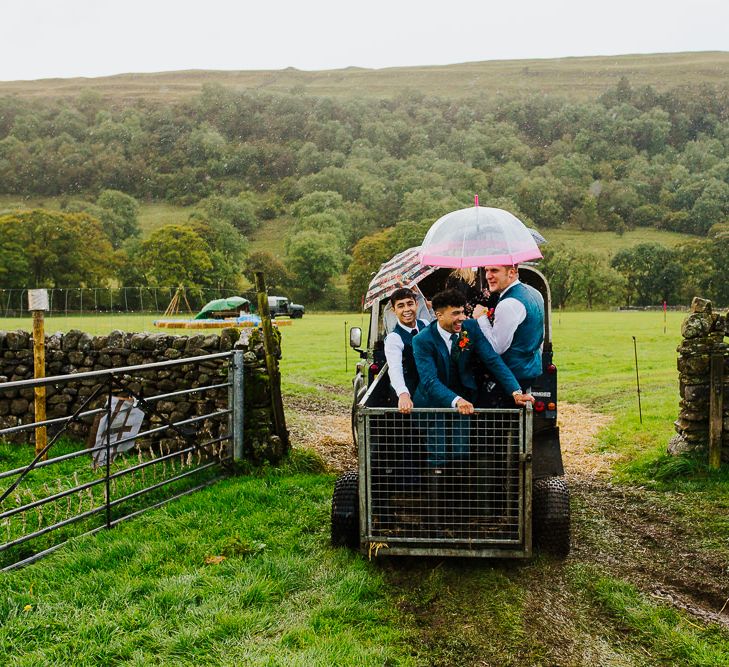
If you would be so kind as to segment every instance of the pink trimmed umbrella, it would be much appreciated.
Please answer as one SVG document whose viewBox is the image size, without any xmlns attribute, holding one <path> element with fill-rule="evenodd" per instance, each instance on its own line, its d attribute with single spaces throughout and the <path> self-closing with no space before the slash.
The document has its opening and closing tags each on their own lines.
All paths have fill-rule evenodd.
<svg viewBox="0 0 729 667">
<path fill-rule="evenodd" d="M 378 301 L 389 296 L 393 290 L 399 287 L 411 287 L 421 280 L 435 271 L 437 267 L 424 265 L 419 261 L 420 247 L 412 247 L 396 255 L 387 262 L 383 263 L 377 273 L 371 281 L 365 299 L 364 308 L 368 308 Z"/>
<path fill-rule="evenodd" d="M 476 206 L 454 211 L 443 216 L 432 225 L 423 242 L 419 257 L 421 264 L 443 267 L 464 268 L 491 265 L 509 265 L 543 257 L 532 233 L 518 218 L 504 209 Z"/>
</svg>

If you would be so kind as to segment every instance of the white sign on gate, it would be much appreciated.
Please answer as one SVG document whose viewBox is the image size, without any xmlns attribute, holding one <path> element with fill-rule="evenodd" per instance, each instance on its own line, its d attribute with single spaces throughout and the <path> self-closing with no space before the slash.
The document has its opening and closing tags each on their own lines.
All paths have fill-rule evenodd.
<svg viewBox="0 0 729 667">
<path fill-rule="evenodd" d="M 104 414 L 99 422 L 94 445 L 95 450 L 92 456 L 93 465 L 94 469 L 106 464 L 107 429 L 109 432 L 111 463 L 117 454 L 132 449 L 135 444 L 135 436 L 139 433 L 145 414 L 142 410 L 137 407 L 137 402 L 130 398 L 111 396 L 111 428 L 108 430 L 108 413 Z M 120 443 L 121 439 L 126 441 Z"/>
</svg>

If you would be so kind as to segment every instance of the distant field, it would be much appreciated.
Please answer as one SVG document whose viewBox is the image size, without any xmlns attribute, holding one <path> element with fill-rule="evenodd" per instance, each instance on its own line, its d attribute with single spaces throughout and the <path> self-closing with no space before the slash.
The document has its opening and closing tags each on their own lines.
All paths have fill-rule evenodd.
<svg viewBox="0 0 729 667">
<path fill-rule="evenodd" d="M 634 85 L 651 85 L 660 90 L 700 82 L 725 84 L 729 78 L 729 52 L 698 52 L 692 53 L 606 56 L 570 58 L 490 61 L 402 68 L 366 69 L 353 67 L 337 70 L 303 71 L 292 68 L 262 71 L 213 71 L 197 70 L 141 74 L 123 74 L 107 77 L 0 82 L 0 95 L 43 98 L 73 97 L 85 90 L 93 90 L 118 102 L 146 99 L 171 101 L 190 97 L 199 93 L 204 84 L 217 83 L 236 90 L 252 90 L 322 96 L 351 97 L 393 97 L 408 91 L 418 91 L 428 95 L 455 98 L 468 97 L 480 94 L 511 96 L 522 94 L 556 94 L 573 99 L 590 99 L 615 85 L 623 75 Z"/>
<path fill-rule="evenodd" d="M 155 230 L 165 225 L 172 224 L 179 224 L 183 223 L 188 219 L 191 209 L 162 202 L 151 203 L 144 202 L 140 204 L 138 220 L 142 231 L 142 236 L 147 236 Z"/>
<path fill-rule="evenodd" d="M 562 243 L 583 250 L 590 250 L 612 255 L 617 251 L 637 245 L 641 243 L 654 242 L 669 247 L 673 247 L 681 243 L 698 238 L 691 235 L 659 230 L 652 228 L 638 228 L 634 230 L 625 232 L 622 236 L 611 232 L 590 232 L 562 229 L 543 229 L 539 230 L 550 243 Z"/>
</svg>

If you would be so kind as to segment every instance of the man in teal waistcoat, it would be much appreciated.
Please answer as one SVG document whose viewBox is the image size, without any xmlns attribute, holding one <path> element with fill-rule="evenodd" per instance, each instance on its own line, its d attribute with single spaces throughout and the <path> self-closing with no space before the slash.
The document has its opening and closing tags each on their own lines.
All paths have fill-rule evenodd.
<svg viewBox="0 0 729 667">
<path fill-rule="evenodd" d="M 399 288 L 394 291 L 390 298 L 390 303 L 398 322 L 391 333 L 386 336 L 384 343 L 384 349 L 387 362 L 390 383 L 398 400 L 398 408 L 401 413 L 407 414 L 411 412 L 413 405 L 412 399 L 419 382 L 418 374 L 413 355 L 413 338 L 428 326 L 427 321 L 417 319 L 417 300 L 415 292 L 408 288 Z"/>
<path fill-rule="evenodd" d="M 485 309 L 481 306 L 476 307 L 473 314 L 482 332 L 493 348 L 501 357 L 518 381 L 521 389 L 528 391 L 532 383 L 542 372 L 542 346 L 544 339 L 544 300 L 539 291 L 534 288 L 519 281 L 518 276 L 518 266 L 485 266 L 484 270 L 490 291 L 499 295 L 499 299 L 493 314 L 493 324 L 485 314 Z"/>
</svg>

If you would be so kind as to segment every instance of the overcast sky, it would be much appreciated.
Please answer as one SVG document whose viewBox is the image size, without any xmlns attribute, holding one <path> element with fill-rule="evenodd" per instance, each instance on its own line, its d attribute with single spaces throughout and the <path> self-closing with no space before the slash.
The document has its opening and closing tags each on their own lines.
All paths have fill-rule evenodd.
<svg viewBox="0 0 729 667">
<path fill-rule="evenodd" d="M 54 77 L 99 76 L 121 73 L 197 69 L 335 69 L 350 66 L 377 68 L 396 66 L 449 64 L 469 61 L 691 51 L 729 50 L 729 0 L 448 0 L 436 3 L 429 0 L 297 0 L 6 0 L 2 2 L 0 48 L 0 81 Z"/>
</svg>

